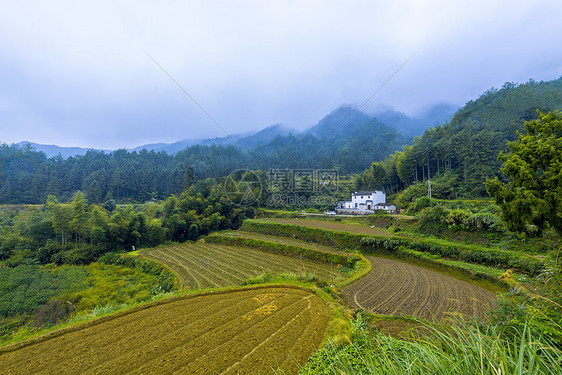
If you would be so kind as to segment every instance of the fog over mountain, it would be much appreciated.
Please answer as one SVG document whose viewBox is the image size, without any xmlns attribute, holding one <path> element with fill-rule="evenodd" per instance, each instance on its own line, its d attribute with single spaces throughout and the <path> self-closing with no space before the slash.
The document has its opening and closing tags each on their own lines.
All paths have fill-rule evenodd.
<svg viewBox="0 0 562 375">
<path fill-rule="evenodd" d="M 278 136 L 311 134 L 322 139 L 332 139 L 340 133 L 349 131 L 349 125 L 368 121 L 375 118 L 394 129 L 403 135 L 409 137 L 420 135 L 428 128 L 447 121 L 451 118 L 455 110 L 454 106 L 445 104 L 438 104 L 427 109 L 424 113 L 422 118 L 412 118 L 400 112 L 388 108 L 381 112 L 374 115 L 369 115 L 349 106 L 342 105 L 327 115 L 315 125 L 303 131 L 292 129 L 281 124 L 272 125 L 254 133 L 238 134 L 233 134 L 229 136 L 201 139 L 185 139 L 170 143 L 159 143 L 140 145 L 128 151 L 152 150 L 156 152 L 164 151 L 170 154 L 174 154 L 188 147 L 196 145 L 208 146 L 213 145 L 233 145 L 248 149 L 254 149 L 259 146 L 266 145 Z M 71 147 L 65 147 L 54 145 L 45 145 L 26 141 L 18 142 L 18 146 L 28 144 L 37 151 L 43 152 L 49 157 L 60 155 L 65 158 L 78 155 L 83 155 L 91 148 Z M 100 149 L 108 153 L 114 150 Z"/>
<path fill-rule="evenodd" d="M 132 148 L 148 144 L 169 144 L 184 140 L 200 140 L 252 134 L 270 125 L 280 124 L 303 132 L 343 102 L 372 116 L 385 106 L 425 123 L 423 111 L 437 103 L 449 103 L 458 108 L 491 87 L 500 87 L 506 82 L 552 80 L 562 75 L 562 49 L 556 47 L 562 34 L 562 2 L 555 0 L 514 0 L 455 2 L 442 0 L 414 1 L 409 0 L 307 1 L 206 1 L 168 2 L 108 1 L 83 2 L 55 0 L 47 2 L 4 2 L 0 16 L 0 141 L 10 144 L 24 141 L 59 146 L 107 149 Z M 413 135 L 419 134 L 420 126 L 389 113 Z"/>
</svg>

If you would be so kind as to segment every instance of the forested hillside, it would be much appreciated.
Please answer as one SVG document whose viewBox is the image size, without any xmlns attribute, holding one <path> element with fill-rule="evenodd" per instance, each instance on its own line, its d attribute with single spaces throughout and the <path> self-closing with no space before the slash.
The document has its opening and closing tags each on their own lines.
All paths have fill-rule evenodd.
<svg viewBox="0 0 562 375">
<path fill-rule="evenodd" d="M 32 147 L 0 144 L 0 203 L 15 203 L 44 204 L 48 195 L 55 195 L 62 201 L 68 201 L 78 189 L 85 193 L 90 203 L 101 203 L 108 200 L 144 202 L 152 198 L 163 199 L 172 194 L 179 194 L 197 180 L 225 176 L 238 169 L 246 168 L 263 170 L 293 168 L 337 168 L 342 173 L 358 172 L 368 167 L 373 161 L 382 160 L 389 154 L 401 148 L 408 141 L 394 129 L 351 108 L 340 108 L 324 118 L 311 131 L 301 135 L 279 135 L 267 142 L 277 130 L 260 132 L 254 138 L 241 139 L 242 145 L 195 145 L 173 154 L 143 150 L 131 152 L 120 150 L 109 153 L 91 150 L 84 155 L 66 158 L 59 157 L 47 158 L 44 153 L 35 151 Z"/>
<path fill-rule="evenodd" d="M 429 178 L 434 182 L 433 196 L 437 198 L 446 198 L 487 196 L 484 179 L 494 177 L 503 178 L 500 171 L 500 162 L 496 159 L 500 151 L 507 151 L 507 142 L 516 140 L 518 131 L 523 132 L 525 121 L 538 118 L 538 110 L 542 112 L 562 110 L 562 78 L 553 81 L 543 82 L 530 81 L 519 85 L 507 83 L 500 89 L 490 89 L 474 101 L 469 102 L 457 112 L 449 123 L 429 129 L 420 137 L 416 137 L 412 144 L 391 155 L 383 162 L 375 162 L 357 181 L 357 188 L 379 188 L 395 193 L 419 181 L 425 181 Z"/>
</svg>

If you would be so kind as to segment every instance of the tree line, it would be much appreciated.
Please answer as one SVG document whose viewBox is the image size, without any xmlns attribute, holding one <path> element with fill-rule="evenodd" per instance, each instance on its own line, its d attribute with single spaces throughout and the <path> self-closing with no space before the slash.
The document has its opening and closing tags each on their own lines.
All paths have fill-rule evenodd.
<svg viewBox="0 0 562 375">
<path fill-rule="evenodd" d="M 544 82 L 531 81 L 520 85 L 507 83 L 500 89 L 490 89 L 476 100 L 469 102 L 457 112 L 449 123 L 428 129 L 421 137 L 416 137 L 411 144 L 392 154 L 383 161 L 373 163 L 370 167 L 358 176 L 355 184 L 358 189 L 382 189 L 391 194 L 397 193 L 414 184 L 432 179 L 438 184 L 435 198 L 486 197 L 485 178 L 498 178 L 505 181 L 505 177 L 500 172 L 501 163 L 497 158 L 500 152 L 508 152 L 507 143 L 516 140 L 519 132 L 524 131 L 524 122 L 539 118 L 539 113 L 553 111 L 562 109 L 562 78 L 554 81 Z"/>
<path fill-rule="evenodd" d="M 69 203 L 60 203 L 55 196 L 49 195 L 45 204 L 38 207 L 16 208 L 4 207 L 0 214 L 0 260 L 6 265 L 12 267 L 22 264 L 88 264 L 106 252 L 156 246 L 167 241 L 181 242 L 196 239 L 212 231 L 238 228 L 244 219 L 255 215 L 255 209 L 251 207 L 238 207 L 221 195 L 220 189 L 216 184 L 210 187 L 202 183 L 194 185 L 179 195 L 172 195 L 160 202 L 121 206 L 117 206 L 114 200 L 109 200 L 102 205 L 88 204 L 86 196 L 81 191 L 76 192 Z"/>
<path fill-rule="evenodd" d="M 373 160 L 382 160 L 389 154 L 400 148 L 406 141 L 397 131 L 375 119 L 356 116 L 356 120 L 345 122 L 353 114 L 350 109 L 332 114 L 331 120 L 319 125 L 318 132 L 295 135 L 277 136 L 269 142 L 250 149 L 243 149 L 237 145 L 217 146 L 192 146 L 172 155 L 165 152 L 119 150 L 109 153 L 91 150 L 84 155 L 66 158 L 58 157 L 47 158 L 44 153 L 36 151 L 29 146 L 0 144 L 0 204 L 43 204 L 49 195 L 54 195 L 61 201 L 69 201 L 78 190 L 83 192 L 90 203 L 102 203 L 111 199 L 121 202 L 143 203 L 151 199 L 164 199 L 172 194 L 180 194 L 196 181 L 227 176 L 237 169 L 265 170 L 276 169 L 338 169 L 341 174 L 356 173 L 369 166 Z"/>
</svg>

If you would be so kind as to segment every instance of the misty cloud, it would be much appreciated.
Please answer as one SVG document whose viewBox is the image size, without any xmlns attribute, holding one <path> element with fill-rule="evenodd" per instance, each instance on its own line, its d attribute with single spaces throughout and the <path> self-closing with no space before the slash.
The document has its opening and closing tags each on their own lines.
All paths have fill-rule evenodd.
<svg viewBox="0 0 562 375">
<path fill-rule="evenodd" d="M 0 15 L 0 142 L 29 141 L 62 145 L 104 148 L 134 147 L 143 143 L 168 142 L 189 138 L 224 136 L 223 132 L 146 56 L 151 55 L 230 133 L 246 132 L 279 123 L 298 128 L 310 127 L 340 104 L 362 105 L 410 56 L 415 55 L 394 78 L 386 84 L 365 108 L 368 112 L 389 105 L 408 114 L 416 114 L 431 104 L 445 102 L 461 106 L 492 86 L 501 87 L 505 81 L 550 80 L 562 75 L 562 51 L 557 47 L 562 30 L 558 17 L 562 7 L 558 1 L 474 1 L 470 2 L 432 1 L 353 1 L 311 1 L 298 2 L 228 1 L 153 2 L 143 1 L 102 1 L 87 3 L 59 1 L 7 4 Z"/>
</svg>

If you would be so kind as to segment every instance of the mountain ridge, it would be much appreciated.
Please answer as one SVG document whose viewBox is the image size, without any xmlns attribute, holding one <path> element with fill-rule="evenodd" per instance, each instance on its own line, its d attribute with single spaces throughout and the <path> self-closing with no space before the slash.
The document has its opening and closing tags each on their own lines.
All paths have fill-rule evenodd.
<svg viewBox="0 0 562 375">
<path fill-rule="evenodd" d="M 401 112 L 390 109 L 371 115 L 363 112 L 351 106 L 345 105 L 340 105 L 322 118 L 315 125 L 300 131 L 281 124 L 274 124 L 254 132 L 232 134 L 231 136 L 209 138 L 185 139 L 170 143 L 163 142 L 143 145 L 132 148 L 121 148 L 129 152 L 139 152 L 143 150 L 158 152 L 164 151 L 169 154 L 175 154 L 189 147 L 197 145 L 205 146 L 220 145 L 238 145 L 246 149 L 253 149 L 263 146 L 272 141 L 278 136 L 288 136 L 292 134 L 297 137 L 303 137 L 309 134 L 321 138 L 335 138 L 344 131 L 351 131 L 351 128 L 375 119 L 393 128 L 405 136 L 411 137 L 422 134 L 428 128 L 437 124 L 433 115 L 416 118 L 411 117 Z M 29 145 L 39 152 L 44 152 L 47 157 L 51 158 L 59 155 L 64 158 L 75 156 L 84 155 L 91 150 L 109 153 L 117 150 L 76 147 L 71 147 L 43 144 L 27 141 L 23 141 L 15 144 L 23 147 Z M 435 108 L 444 104 L 437 104 L 428 108 L 428 114 Z M 442 111 L 437 114 L 443 118 Z M 453 113 L 445 116 L 452 117 Z M 453 106 L 449 105 L 449 111 Z"/>
</svg>

